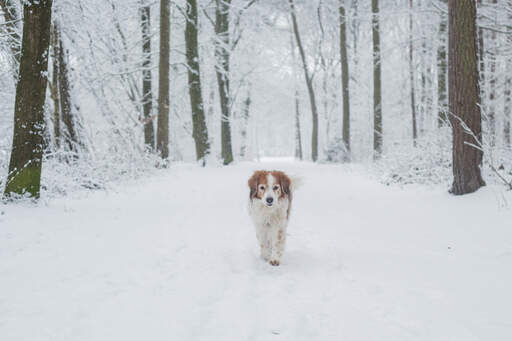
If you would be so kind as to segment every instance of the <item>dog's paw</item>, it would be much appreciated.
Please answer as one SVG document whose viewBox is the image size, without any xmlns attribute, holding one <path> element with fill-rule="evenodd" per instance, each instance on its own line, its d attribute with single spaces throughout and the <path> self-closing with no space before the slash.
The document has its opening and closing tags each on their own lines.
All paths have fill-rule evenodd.
<svg viewBox="0 0 512 341">
<path fill-rule="evenodd" d="M 270 260 L 270 261 L 269 263 L 273 266 L 278 266 L 280 265 L 280 261 L 278 260 Z"/>
</svg>

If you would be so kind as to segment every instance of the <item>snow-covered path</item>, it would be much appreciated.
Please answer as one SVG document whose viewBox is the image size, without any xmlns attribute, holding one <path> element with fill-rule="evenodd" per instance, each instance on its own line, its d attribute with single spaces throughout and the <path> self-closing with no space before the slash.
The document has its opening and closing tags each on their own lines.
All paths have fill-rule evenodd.
<svg viewBox="0 0 512 341">
<path fill-rule="evenodd" d="M 386 187 L 348 168 L 304 163 L 244 164 L 231 167 L 202 169 L 194 166 L 175 166 L 137 184 L 129 184 L 115 193 L 98 191 L 81 199 L 59 199 L 32 209 L 24 205 L 0 207 L 4 214 L 0 216 L 0 339 L 8 341 L 29 340 L 75 341 L 107 340 L 294 340 L 512 340 L 512 206 L 512 196 L 490 186 L 471 196 L 454 198 L 441 189 Z M 303 177 L 304 185 L 295 195 L 286 253 L 280 267 L 272 267 L 259 259 L 253 229 L 246 212 L 247 180 L 253 169 L 277 167 Z"/>
</svg>

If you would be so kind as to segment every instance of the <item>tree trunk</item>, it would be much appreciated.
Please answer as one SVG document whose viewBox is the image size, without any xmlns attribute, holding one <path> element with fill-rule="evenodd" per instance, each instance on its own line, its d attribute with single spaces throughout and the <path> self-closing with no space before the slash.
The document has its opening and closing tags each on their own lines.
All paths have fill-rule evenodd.
<svg viewBox="0 0 512 341">
<path fill-rule="evenodd" d="M 483 28 L 479 25 L 477 20 L 478 34 L 478 51 L 479 69 L 480 95 L 481 98 L 486 98 L 485 91 L 485 84 L 486 80 L 485 73 L 485 54 L 484 33 Z M 477 5 L 479 9 L 482 4 L 482 0 L 477 0 Z M 485 103 L 481 103 L 482 108 L 486 113 L 485 107 Z"/>
<path fill-rule="evenodd" d="M 71 98 L 67 54 L 64 48 L 59 24 L 55 20 L 54 27 L 56 38 L 56 49 L 55 53 L 57 58 L 58 82 L 58 88 L 60 104 L 60 111 L 62 122 L 66 130 L 60 133 L 61 138 L 63 137 L 69 151 L 73 153 L 76 158 L 78 149 L 79 142 L 75 119 L 73 118 Z"/>
<path fill-rule="evenodd" d="M 294 34 L 301 58 L 306 82 L 307 87 L 309 96 L 312 114 L 312 160 L 317 162 L 318 156 L 318 113 L 315 96 L 313 84 L 313 80 L 309 73 L 308 65 L 299 32 L 295 10 L 294 0 L 289 0 L 292 23 Z"/>
<path fill-rule="evenodd" d="M 247 133 L 248 125 L 250 114 L 250 106 L 252 102 L 251 100 L 250 87 L 247 92 L 247 94 L 246 98 L 243 103 L 242 116 L 241 142 L 240 153 L 240 158 L 243 159 L 246 157 L 247 145 Z"/>
<path fill-rule="evenodd" d="M 342 136 L 347 154 L 345 158 L 350 159 L 350 110 L 349 85 L 349 68 L 347 48 L 346 28 L 347 24 L 347 20 L 344 0 L 340 0 L 339 7 L 340 33 L 340 47 L 341 69 L 342 90 L 343 104 L 343 127 Z"/>
<path fill-rule="evenodd" d="M 417 140 L 417 116 L 416 112 L 415 91 L 414 65 L 413 54 L 413 0 L 409 0 L 409 11 L 410 9 L 409 18 L 409 63 L 410 85 L 411 112 L 412 114 L 412 127 L 413 145 L 416 146 Z"/>
<path fill-rule="evenodd" d="M 374 79 L 373 86 L 373 96 L 374 118 L 374 159 L 379 159 L 381 155 L 382 151 L 383 136 L 382 123 L 381 90 L 381 67 L 380 44 L 379 14 L 379 7 L 378 0 L 372 0 L 372 26 L 373 48 L 373 75 Z"/>
<path fill-rule="evenodd" d="M 496 114 L 495 110 L 496 104 L 496 57 L 497 48 L 496 41 L 496 32 L 493 30 L 491 30 L 488 37 L 490 38 L 489 41 L 489 75 L 488 79 L 489 85 L 489 95 L 488 114 L 487 118 L 489 131 L 488 131 L 490 147 L 492 148 L 495 146 L 496 134 Z M 491 0 L 490 3 L 496 6 L 498 0 Z M 498 18 L 494 17 L 494 23 L 497 24 L 497 19 Z M 496 8 L 493 9 L 496 11 Z"/>
<path fill-rule="evenodd" d="M 216 0 L 216 15 L 215 30 L 216 36 L 215 47 L 216 73 L 219 91 L 221 110 L 221 153 L 224 165 L 230 164 L 233 160 L 231 132 L 230 124 L 231 114 L 231 100 L 229 75 L 230 67 L 230 50 L 229 13 L 231 5 L 231 0 Z"/>
<path fill-rule="evenodd" d="M 300 106 L 299 93 L 297 89 L 295 91 L 295 120 L 296 144 L 295 157 L 299 159 L 299 160 L 303 160 L 302 141 L 301 136 L 300 115 Z"/>
<path fill-rule="evenodd" d="M 447 73 L 447 56 L 446 52 L 447 38 L 447 17 L 442 11 L 440 15 L 439 36 L 439 44 L 437 52 L 438 80 L 438 127 L 444 126 L 447 121 L 447 117 L 446 113 L 448 108 L 447 99 L 447 89 L 446 85 Z M 440 0 L 444 3 L 446 3 L 446 0 Z"/>
<path fill-rule="evenodd" d="M 143 118 L 144 134 L 144 141 L 146 149 L 150 151 L 153 151 L 155 147 L 155 141 L 152 108 L 152 103 L 153 99 L 152 92 L 151 51 L 151 19 L 150 6 L 147 0 L 141 0 L 141 7 L 140 12 L 141 18 L 142 48 L 143 59 L 142 66 L 142 79 L 143 77 L 142 86 L 143 89 L 142 94 Z"/>
<path fill-rule="evenodd" d="M 17 81 L 17 74 L 20 62 L 21 53 L 21 42 L 20 31 L 19 27 L 17 23 L 20 19 L 18 15 L 16 5 L 14 0 L 0 0 L 0 6 L 3 12 L 5 22 L 4 27 L 5 32 L 8 37 L 8 41 L 9 47 L 11 51 L 14 62 L 12 66 L 14 71 L 14 76 Z"/>
<path fill-rule="evenodd" d="M 511 148 L 511 132 L 510 128 L 511 124 L 510 119 L 511 121 L 512 101 L 511 97 L 512 83 L 512 56 L 507 56 L 505 60 L 506 66 L 505 74 L 504 91 L 504 99 L 505 103 L 504 108 L 504 126 L 503 130 L 504 136 L 504 140 L 506 148 Z M 512 27 L 508 25 L 507 30 L 507 36 L 506 41 L 508 46 L 512 46 Z M 512 23 L 512 0 L 508 0 L 507 3 L 509 11 L 508 17 L 508 21 Z"/>
<path fill-rule="evenodd" d="M 474 0 L 448 0 L 449 16 L 449 105 L 453 130 L 453 172 L 454 178 L 451 193 L 459 195 L 473 192 L 485 184 L 482 178 L 480 168 L 482 161 L 483 151 L 471 145 L 481 146 L 481 123 L 480 98 L 478 72 L 478 64 L 476 30 L 476 9 Z"/>
<path fill-rule="evenodd" d="M 157 125 L 157 150 L 160 156 L 163 160 L 167 160 L 169 156 L 169 81 L 170 44 L 170 11 L 169 0 L 160 0 L 160 43 L 159 80 L 158 116 Z"/>
<path fill-rule="evenodd" d="M 61 132 L 60 125 L 61 116 L 60 111 L 60 102 L 58 84 L 58 74 L 59 72 L 57 52 L 58 48 L 58 36 L 57 31 L 55 25 L 53 25 L 51 31 L 51 42 L 52 52 L 51 56 L 52 62 L 52 80 L 49 84 L 50 92 L 50 96 L 54 104 L 54 116 L 53 122 L 54 130 L 55 148 L 58 150 L 60 147 Z"/>
<path fill-rule="evenodd" d="M 51 15 L 52 0 L 26 0 L 24 4 L 24 26 L 21 52 L 19 78 L 16 89 L 13 142 L 8 175 L 4 196 L 9 197 L 13 193 L 21 194 L 26 193 L 33 197 L 38 198 L 40 194 L 40 185 L 45 123 L 44 116 L 44 106 L 46 95 L 48 59 L 50 37 Z"/>
<path fill-rule="evenodd" d="M 209 151 L 209 143 L 205 117 L 203 101 L 201 89 L 200 70 L 198 48 L 198 17 L 196 0 L 187 0 L 187 17 L 185 34 L 186 46 L 186 55 L 188 67 L 188 79 L 190 100 L 191 104 L 193 127 L 193 136 L 195 143 L 197 160 L 203 160 L 203 166 L 206 162 L 205 158 Z"/>
</svg>

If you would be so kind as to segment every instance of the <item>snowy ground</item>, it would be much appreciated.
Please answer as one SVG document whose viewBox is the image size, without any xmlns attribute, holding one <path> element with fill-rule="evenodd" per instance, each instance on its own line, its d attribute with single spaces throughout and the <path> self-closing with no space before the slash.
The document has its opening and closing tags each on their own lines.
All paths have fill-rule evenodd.
<svg viewBox="0 0 512 341">
<path fill-rule="evenodd" d="M 97 191 L 85 197 L 56 199 L 35 207 L 25 204 L 2 206 L 0 218 L 0 339 L 8 341 L 29 340 L 75 341 L 86 340 L 348 340 L 512 340 L 512 195 L 494 187 L 488 187 L 473 195 L 458 197 L 449 196 L 444 188 L 386 187 L 365 176 L 356 168 L 298 163 L 267 163 L 203 169 L 188 165 L 175 166 L 139 183 L 129 183 L 116 192 Z M 271 267 L 258 258 L 254 233 L 246 212 L 247 189 L 246 181 L 253 169 L 278 167 L 301 176 L 305 184 L 296 194 L 289 230 L 288 248 L 280 267 Z"/>
</svg>

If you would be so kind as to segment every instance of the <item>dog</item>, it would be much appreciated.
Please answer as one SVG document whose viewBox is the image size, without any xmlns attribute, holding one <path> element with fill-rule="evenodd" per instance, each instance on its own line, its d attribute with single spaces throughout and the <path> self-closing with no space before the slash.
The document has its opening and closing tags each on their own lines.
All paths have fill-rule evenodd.
<svg viewBox="0 0 512 341">
<path fill-rule="evenodd" d="M 255 171 L 248 181 L 248 185 L 250 189 L 249 196 L 249 214 L 255 226 L 257 239 L 259 244 L 262 258 L 273 266 L 279 266 L 284 251 L 286 239 L 286 231 L 290 215 L 292 199 L 292 179 L 282 171 L 272 171 L 261 170 Z"/>
</svg>

